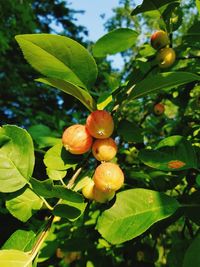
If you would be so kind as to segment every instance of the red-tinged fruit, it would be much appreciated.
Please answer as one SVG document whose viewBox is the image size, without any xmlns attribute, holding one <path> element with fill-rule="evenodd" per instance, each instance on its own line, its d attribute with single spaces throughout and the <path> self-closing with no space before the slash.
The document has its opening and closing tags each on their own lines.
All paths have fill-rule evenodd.
<svg viewBox="0 0 200 267">
<path fill-rule="evenodd" d="M 165 31 L 160 30 L 155 32 L 154 32 L 151 37 L 151 45 L 154 49 L 159 50 L 162 48 L 167 47 L 165 46 L 169 45 L 170 41 L 168 35 Z"/>
<path fill-rule="evenodd" d="M 173 65 L 174 61 L 175 63 L 176 55 L 174 49 L 170 48 L 164 48 L 160 50 L 157 53 L 156 57 L 156 61 L 157 61 L 160 68 L 167 68 Z"/>
<path fill-rule="evenodd" d="M 82 189 L 82 193 L 84 197 L 90 200 L 93 200 L 94 199 L 94 195 L 93 191 L 94 187 L 94 182 L 91 178 L 90 181 L 86 184 L 88 185 L 85 185 Z"/>
<path fill-rule="evenodd" d="M 114 128 L 114 122 L 112 117 L 110 113 L 106 111 L 102 110 L 96 110 L 89 115 L 86 121 L 86 127 L 91 136 L 92 136 L 98 139 L 104 139 L 110 137 L 113 132 Z"/>
<path fill-rule="evenodd" d="M 99 190 L 103 192 L 109 192 L 116 191 L 121 188 L 124 182 L 124 176 L 123 172 L 119 166 L 117 164 L 109 162 L 104 162 L 106 163 L 101 163 L 96 169 L 94 174 L 94 178 L 95 187 Z"/>
<path fill-rule="evenodd" d="M 93 191 L 93 199 L 97 202 L 101 203 L 105 203 L 109 201 L 114 198 L 115 194 L 115 191 L 105 192 L 100 191 L 97 187 L 96 189 L 96 186 L 94 186 Z"/>
<path fill-rule="evenodd" d="M 104 139 L 99 139 L 95 140 L 92 146 L 92 152 L 94 157 L 99 161 L 108 161 L 112 160 L 115 156 L 117 152 L 117 146 L 115 142 L 112 138 L 108 138 Z"/>
<path fill-rule="evenodd" d="M 73 154 L 81 154 L 85 153 L 89 151 L 92 145 L 93 139 L 89 133 L 84 125 L 76 124 L 67 128 L 64 132 L 62 138 L 62 143 L 66 150 Z"/>
<path fill-rule="evenodd" d="M 161 103 L 157 103 L 154 107 L 154 113 L 157 115 L 162 115 L 164 113 L 165 109 L 164 105 Z"/>
</svg>

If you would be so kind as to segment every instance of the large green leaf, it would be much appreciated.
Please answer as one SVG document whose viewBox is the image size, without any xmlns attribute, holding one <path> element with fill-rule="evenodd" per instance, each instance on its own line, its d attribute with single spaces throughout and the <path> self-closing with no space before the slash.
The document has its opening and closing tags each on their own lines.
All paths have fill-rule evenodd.
<svg viewBox="0 0 200 267">
<path fill-rule="evenodd" d="M 37 70 L 44 75 L 50 78 L 60 79 L 85 88 L 90 88 L 94 83 L 96 79 L 97 75 L 97 69 L 96 64 L 93 58 L 85 48 L 81 45 L 68 37 L 50 34 L 26 34 L 24 35 L 17 35 L 16 39 L 20 46 L 27 61 Z"/>
<path fill-rule="evenodd" d="M 180 0 L 143 0 L 142 4 L 137 6 L 132 12 L 131 15 L 136 15 L 140 13 L 142 13 L 153 10 L 156 10 L 163 6 L 167 4 L 173 3 L 180 2 Z"/>
<path fill-rule="evenodd" d="M 174 213 L 179 206 L 178 202 L 174 199 L 162 193 L 150 190 L 142 189 L 131 189 L 118 193 L 116 201 L 113 206 L 109 209 L 103 212 L 99 218 L 97 224 L 97 229 L 104 238 L 113 244 L 119 244 L 132 239 L 142 234 L 151 226 L 155 223 L 163 219 L 168 217 Z"/>
<path fill-rule="evenodd" d="M 31 256 L 22 251 L 11 249 L 13 250 L 0 250 L 0 266 L 3 267 L 31 267 L 32 265 L 32 261 Z"/>
<path fill-rule="evenodd" d="M 48 78 L 38 78 L 40 79 L 36 79 L 36 81 L 41 82 L 48 85 L 59 89 L 70 95 L 74 96 L 76 98 L 82 103 L 91 111 L 97 110 L 96 109 L 96 104 L 94 100 L 90 94 L 86 91 L 82 89 L 76 85 L 66 81 L 60 80 L 62 79 Z"/>
<path fill-rule="evenodd" d="M 126 28 L 120 28 L 112 31 L 108 33 L 99 39 L 93 47 L 93 53 L 95 57 L 104 57 L 109 54 L 114 54 L 126 50 L 135 44 L 138 33 L 130 29 Z"/>
<path fill-rule="evenodd" d="M 34 149 L 32 140 L 30 136 L 27 131 L 23 129 L 16 126 L 6 125 L 0 128 L 0 135 L 9 138 L 0 148 L 0 192 L 13 192 L 18 190 L 22 188 L 29 180 L 32 174 L 34 166 Z"/>
<path fill-rule="evenodd" d="M 14 232 L 4 244 L 2 248 L 5 249 L 11 249 L 20 250 L 26 252 L 31 251 L 32 248 L 36 240 L 36 235 L 32 230 L 26 231 L 28 230 L 18 230 Z"/>
<path fill-rule="evenodd" d="M 172 136 L 167 138 L 166 138 L 159 143 L 156 148 L 156 150 L 141 150 L 139 153 L 139 158 L 147 165 L 153 168 L 166 171 L 171 171 L 182 170 L 192 168 L 196 168 L 197 166 L 197 161 L 195 153 L 193 148 L 189 141 L 187 141 L 184 137 L 180 136 Z"/>
<path fill-rule="evenodd" d="M 159 90 L 166 89 L 170 89 L 180 85 L 189 83 L 195 81 L 200 81 L 200 76 L 197 75 L 192 73 L 186 72 L 164 72 L 166 73 L 162 73 L 151 76 L 149 76 L 140 82 L 135 85 L 130 94 L 130 98 L 139 98 L 151 93 L 154 93 Z"/>
<path fill-rule="evenodd" d="M 198 10 L 199 14 L 200 12 L 200 0 L 196 0 L 196 6 Z"/>
<path fill-rule="evenodd" d="M 42 207 L 43 203 L 43 202 L 39 196 L 34 193 L 31 189 L 27 188 L 26 188 L 24 192 L 17 196 L 14 194 L 12 198 L 6 201 L 6 207 L 12 215 L 18 219 L 23 222 L 25 222 L 38 210 Z"/>
<path fill-rule="evenodd" d="M 199 250 L 200 252 L 200 234 L 198 234 L 196 238 L 193 241 L 186 252 L 186 253 L 184 257 L 183 263 L 183 267 L 195 267 L 200 266 L 200 255 Z"/>
<path fill-rule="evenodd" d="M 33 188 L 33 189 L 37 194 L 46 198 L 61 198 L 72 203 L 81 203 L 83 202 L 83 198 L 82 195 L 71 190 L 63 187 L 64 186 L 54 185 L 53 183 L 50 179 L 42 181 L 38 181 L 37 179 L 31 178 L 31 181 L 30 181 Z"/>
<path fill-rule="evenodd" d="M 28 131 L 31 135 L 33 139 L 39 146 L 39 148 L 42 148 L 52 146 L 58 143 L 59 142 L 60 144 L 60 138 L 56 137 L 58 136 L 57 133 L 52 132 L 52 130 L 48 127 L 42 124 L 37 124 L 39 125 L 34 125 L 29 128 Z"/>
</svg>

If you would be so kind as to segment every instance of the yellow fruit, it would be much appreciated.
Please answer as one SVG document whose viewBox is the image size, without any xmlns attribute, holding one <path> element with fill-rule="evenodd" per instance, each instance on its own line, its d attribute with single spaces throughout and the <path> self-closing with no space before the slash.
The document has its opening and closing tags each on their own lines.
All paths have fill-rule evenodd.
<svg viewBox="0 0 200 267">
<path fill-rule="evenodd" d="M 97 189 L 96 186 L 94 186 L 93 191 L 93 196 L 95 201 L 101 203 L 105 203 L 111 200 L 115 195 L 115 191 L 107 192 L 103 192 Z"/>
<path fill-rule="evenodd" d="M 62 142 L 66 150 L 73 154 L 81 154 L 85 153 L 89 151 L 92 145 L 93 139 L 89 133 L 84 125 L 76 124 L 67 128 L 64 132 L 62 138 Z"/>
<path fill-rule="evenodd" d="M 99 139 L 95 140 L 92 146 L 92 151 L 93 155 L 97 160 L 102 161 L 108 161 L 112 160 L 115 156 L 117 152 L 117 146 L 115 142 L 112 138 L 107 138 L 105 139 Z"/>
<path fill-rule="evenodd" d="M 94 179 L 95 187 L 99 190 L 104 192 L 108 192 L 115 191 L 119 189 L 120 189 L 124 182 L 124 175 L 122 171 L 118 165 L 110 162 L 106 162 L 101 164 L 96 168 L 94 175 Z"/>
<path fill-rule="evenodd" d="M 93 187 L 94 189 L 94 182 L 91 178 L 87 185 L 82 188 L 82 193 L 84 197 L 90 200 L 93 200 L 94 198 Z"/>
<path fill-rule="evenodd" d="M 160 68 L 167 68 L 171 66 L 175 62 L 176 56 L 174 49 L 170 48 L 164 48 L 160 50 L 157 53 L 156 57 L 156 61 L 157 61 Z"/>
<path fill-rule="evenodd" d="M 169 45 L 170 41 L 168 36 L 166 32 L 161 30 L 158 31 L 153 33 L 151 37 L 151 45 L 154 49 L 158 50 Z"/>
</svg>

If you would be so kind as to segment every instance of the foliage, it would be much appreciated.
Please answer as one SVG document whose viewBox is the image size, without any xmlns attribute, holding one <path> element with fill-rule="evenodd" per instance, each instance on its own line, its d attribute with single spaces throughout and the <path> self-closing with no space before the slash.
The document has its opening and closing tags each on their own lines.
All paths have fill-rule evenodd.
<svg viewBox="0 0 200 267">
<path fill-rule="evenodd" d="M 199 7 L 198 0 L 194 18 L 189 18 L 191 9 L 195 4 L 181 6 L 179 1 L 168 0 L 162 1 L 144 0 L 141 5 L 133 8 L 128 17 L 124 17 L 130 6 L 131 1 L 122 1 L 125 6 L 122 20 L 116 21 L 116 28 L 102 37 L 93 45 L 92 54 L 81 44 L 67 36 L 44 33 L 30 34 L 17 33 L 16 38 L 26 60 L 42 77 L 35 79 L 38 88 L 49 85 L 55 88 L 55 106 L 50 108 L 56 114 L 50 122 L 48 111 L 40 117 L 47 119 L 42 121 L 30 120 L 30 128 L 25 129 L 12 125 L 3 125 L 0 129 L 0 190 L 1 194 L 0 209 L 2 222 L 7 221 L 6 230 L 2 239 L 2 249 L 0 253 L 0 263 L 1 267 L 12 266 L 99 266 L 162 266 L 177 267 L 198 266 L 200 261 L 198 250 L 199 246 L 200 204 L 199 159 L 200 155 L 199 130 L 199 83 L 200 79 L 199 58 Z M 124 172 L 125 182 L 123 186 L 111 201 L 103 204 L 88 200 L 83 197 L 81 190 L 92 178 L 98 163 L 92 156 L 90 151 L 82 155 L 73 155 L 66 151 L 61 142 L 61 128 L 77 123 L 85 124 L 87 115 L 97 109 L 104 109 L 110 112 L 114 118 L 115 128 L 113 135 L 118 146 L 118 152 L 112 162 L 118 163 Z M 175 64 L 169 69 L 160 69 L 155 60 L 156 53 L 150 45 L 149 34 L 154 32 L 155 24 L 157 29 L 165 30 L 170 35 L 170 44 L 177 53 Z M 57 115 L 66 112 L 62 107 L 57 114 L 58 103 L 56 97 L 58 91 L 63 91 L 64 98 L 69 98 L 73 107 L 68 120 L 56 122 Z M 110 65 L 105 59 L 109 54 L 125 51 L 125 67 L 120 74 L 111 72 Z M 132 31 L 134 20 L 146 25 L 144 41 L 140 39 L 138 23 Z M 165 106 L 164 112 L 158 115 L 154 111 L 154 107 L 158 102 Z M 27 119 L 40 111 L 31 106 L 34 113 L 26 112 Z M 187 27 L 184 21 L 184 10 L 188 10 Z M 129 22 L 126 28 L 118 23 L 123 23 L 124 19 Z M 37 105 L 43 104 L 37 99 Z M 15 70 L 19 71 L 16 62 Z"/>
</svg>

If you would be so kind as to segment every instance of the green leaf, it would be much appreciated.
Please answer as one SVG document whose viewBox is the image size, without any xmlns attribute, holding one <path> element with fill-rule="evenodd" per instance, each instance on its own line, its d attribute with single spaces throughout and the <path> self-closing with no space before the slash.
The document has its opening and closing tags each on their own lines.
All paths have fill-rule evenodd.
<svg viewBox="0 0 200 267">
<path fill-rule="evenodd" d="M 178 202 L 174 199 L 162 193 L 150 190 L 142 189 L 131 189 L 118 193 L 116 201 L 113 206 L 109 209 L 103 212 L 99 218 L 97 224 L 97 229 L 102 236 L 108 241 L 113 244 L 119 244 L 132 239 L 142 234 L 151 226 L 155 223 L 172 215 L 176 210 L 179 206 Z"/>
<path fill-rule="evenodd" d="M 63 187 L 64 186 L 54 185 L 52 181 L 53 180 L 48 179 L 43 181 L 38 181 L 37 179 L 31 178 L 31 181 L 30 181 L 34 191 L 39 195 L 46 198 L 59 198 L 63 199 L 67 201 L 70 201 L 74 203 L 81 203 L 83 202 L 83 198 L 82 195 L 71 190 Z"/>
<path fill-rule="evenodd" d="M 135 44 L 138 34 L 138 33 L 130 29 L 126 28 L 120 28 L 112 31 L 108 33 L 99 39 L 93 47 L 93 53 L 95 57 L 104 57 L 109 54 L 114 54 L 126 50 Z"/>
<path fill-rule="evenodd" d="M 28 131 L 31 135 L 33 139 L 39 146 L 39 148 L 42 148 L 55 145 L 55 144 L 60 143 L 60 138 L 55 137 L 58 135 L 56 133 L 52 133 L 52 130 L 48 127 L 42 124 L 38 124 L 38 125 L 31 126 L 28 130 Z"/>
<path fill-rule="evenodd" d="M 4 136 L 3 137 L 5 141 L 5 136 L 9 138 L 9 142 L 4 143 L 0 150 L 0 192 L 13 192 L 18 190 L 22 188 L 26 184 L 27 184 L 33 172 L 34 164 L 35 160 L 34 155 L 34 149 L 32 140 L 30 136 L 27 131 L 23 129 L 16 126 L 6 125 L 0 128 L 0 136 Z"/>
<path fill-rule="evenodd" d="M 132 12 L 131 14 L 132 16 L 149 11 L 154 10 L 156 10 L 163 6 L 167 4 L 173 3 L 180 2 L 180 0 L 143 0 L 142 4 L 137 6 Z"/>
<path fill-rule="evenodd" d="M 23 52 L 24 56 L 29 63 L 37 70 L 44 75 L 50 78 L 60 79 L 85 88 L 90 88 L 94 83 L 96 79 L 97 75 L 97 69 L 96 64 L 93 58 L 85 48 L 81 45 L 75 41 L 71 39 L 64 36 L 55 35 L 51 34 L 25 34 L 23 35 L 18 35 L 15 37 Z"/>
<path fill-rule="evenodd" d="M 113 101 L 112 94 L 108 92 L 103 92 L 105 93 L 102 93 L 98 99 L 97 104 L 97 109 L 99 110 L 103 110 Z"/>
<path fill-rule="evenodd" d="M 86 91 L 82 89 L 76 85 L 69 82 L 58 79 L 52 78 L 38 78 L 40 79 L 36 79 L 36 81 L 41 82 L 50 86 L 54 87 L 63 91 L 68 94 L 69 94 L 75 97 L 76 98 L 91 111 L 97 110 L 96 109 L 96 104 L 94 100 L 90 94 Z"/>
<path fill-rule="evenodd" d="M 187 267 L 196 266 L 194 267 L 200 266 L 200 256 L 199 252 L 200 248 L 200 234 L 198 234 L 196 238 L 193 241 L 187 250 L 184 257 L 183 263 L 183 267 Z"/>
<path fill-rule="evenodd" d="M 46 169 L 48 177 L 53 180 L 60 180 L 64 178 L 66 176 L 67 172 L 68 171 L 62 170 L 53 170 L 48 168 Z"/>
<path fill-rule="evenodd" d="M 17 250 L 0 250 L 0 266 L 3 267 L 31 267 L 32 265 L 32 261 L 31 256 L 27 254 L 24 252 Z"/>
<path fill-rule="evenodd" d="M 172 171 L 183 170 L 191 168 L 196 168 L 197 166 L 197 161 L 195 153 L 193 148 L 189 141 L 187 141 L 184 137 L 180 136 L 172 136 L 167 138 L 166 138 L 160 142 L 156 148 L 158 149 L 156 150 L 140 150 L 139 155 L 138 155 L 141 161 L 148 166 L 157 169 L 165 171 Z"/>
<path fill-rule="evenodd" d="M 196 6 L 198 10 L 199 14 L 200 12 L 200 0 L 196 0 Z"/>
<path fill-rule="evenodd" d="M 119 123 L 118 128 L 118 134 L 122 137 L 124 141 L 131 142 L 142 143 L 143 141 L 142 129 L 136 124 L 132 122 L 130 122 L 126 120 L 123 120 Z"/>
<path fill-rule="evenodd" d="M 77 164 L 77 160 L 80 158 L 78 156 L 74 156 L 68 152 L 66 150 L 63 146 L 61 142 L 58 144 L 49 149 L 46 153 L 44 159 L 44 163 L 46 167 L 52 170 L 66 170 L 70 168 L 75 168 Z"/>
<path fill-rule="evenodd" d="M 136 84 L 130 94 L 130 98 L 137 98 L 142 97 L 151 93 L 155 93 L 156 91 L 166 89 L 170 89 L 180 85 L 186 84 L 195 81 L 200 81 L 200 76 L 197 75 L 192 73 L 186 72 L 164 72 L 166 73 L 162 73 L 151 76 L 149 76 L 140 82 Z"/>
<path fill-rule="evenodd" d="M 69 219 L 69 220 L 73 221 L 79 218 L 83 213 L 87 205 L 88 204 L 83 202 L 81 203 L 73 203 L 69 201 L 62 201 L 62 202 L 55 206 L 54 211 L 53 209 L 53 213 L 56 217 L 57 216 Z"/>
<path fill-rule="evenodd" d="M 18 219 L 23 222 L 25 222 L 38 210 L 42 207 L 43 203 L 43 202 L 31 189 L 27 188 L 26 188 L 24 192 L 16 196 L 14 193 L 14 196 L 12 198 L 6 201 L 6 207 L 12 215 Z"/>
<path fill-rule="evenodd" d="M 26 252 L 31 251 L 32 248 L 36 240 L 36 234 L 31 230 L 28 231 L 24 230 L 18 230 L 14 232 L 4 244 L 2 248 L 5 249 L 11 249 L 20 250 Z"/>
</svg>

